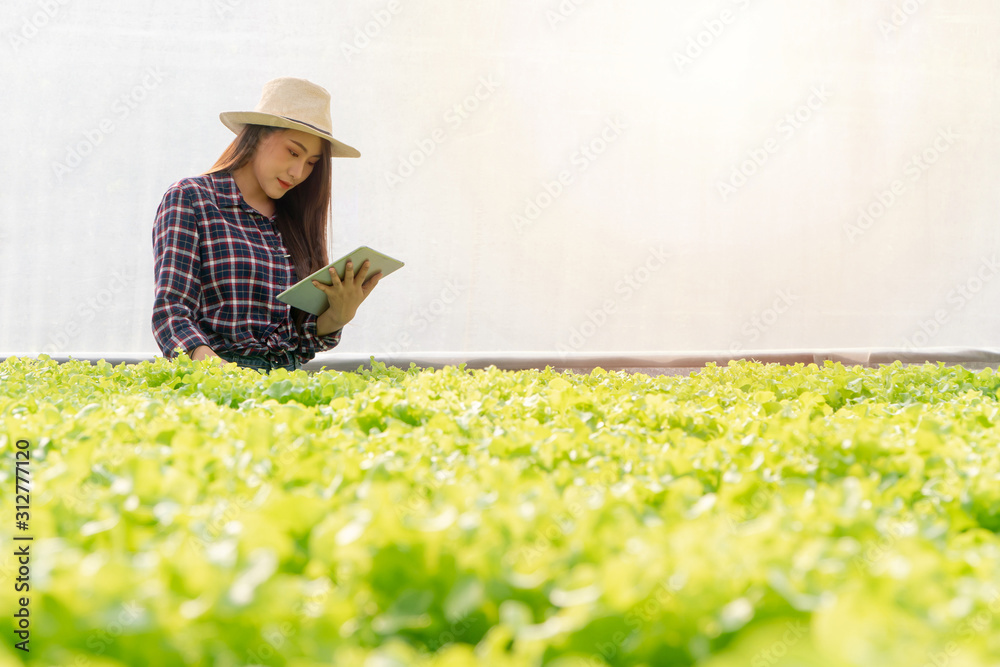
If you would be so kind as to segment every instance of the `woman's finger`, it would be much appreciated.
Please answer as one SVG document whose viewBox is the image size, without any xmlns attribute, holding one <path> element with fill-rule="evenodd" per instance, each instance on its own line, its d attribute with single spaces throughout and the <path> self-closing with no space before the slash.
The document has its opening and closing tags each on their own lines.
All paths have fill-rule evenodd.
<svg viewBox="0 0 1000 667">
<path fill-rule="evenodd" d="M 365 260 L 355 278 L 355 285 L 363 285 L 369 268 L 370 263 L 369 260 Z"/>
<path fill-rule="evenodd" d="M 382 276 L 381 270 L 366 280 L 362 287 L 363 291 L 366 296 L 373 290 L 378 283 Z"/>
<path fill-rule="evenodd" d="M 329 294 L 329 290 L 333 289 L 337 283 L 330 285 L 321 282 L 314 279 L 311 281 L 314 286 L 325 294 Z M 332 279 L 335 281 L 337 280 L 337 275 L 335 271 L 331 270 L 331 272 L 333 275 Z"/>
</svg>

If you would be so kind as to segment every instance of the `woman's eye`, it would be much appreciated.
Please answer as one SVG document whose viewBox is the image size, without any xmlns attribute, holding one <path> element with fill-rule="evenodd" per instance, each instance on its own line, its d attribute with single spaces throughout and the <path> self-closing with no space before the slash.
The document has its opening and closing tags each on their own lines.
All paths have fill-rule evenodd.
<svg viewBox="0 0 1000 667">
<path fill-rule="evenodd" d="M 296 153 L 290 149 L 289 148 L 289 153 L 294 157 L 298 157 L 297 153 Z"/>
</svg>

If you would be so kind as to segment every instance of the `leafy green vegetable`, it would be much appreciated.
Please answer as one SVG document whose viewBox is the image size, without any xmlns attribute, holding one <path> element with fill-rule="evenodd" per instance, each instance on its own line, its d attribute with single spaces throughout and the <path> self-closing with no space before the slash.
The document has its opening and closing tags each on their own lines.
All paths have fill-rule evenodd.
<svg viewBox="0 0 1000 667">
<path fill-rule="evenodd" d="M 0 559 L 1 665 L 424 665 L 428 666 L 785 665 L 986 665 L 1000 661 L 1000 373 L 934 364 L 869 369 L 838 364 L 782 366 L 735 362 L 679 378 L 602 371 L 581 375 L 544 371 L 390 368 L 378 363 L 353 373 L 257 372 L 182 358 L 131 365 L 57 363 L 43 355 L 0 363 L 0 494 L 10 514 L 0 525 L 7 546 L 13 530 L 14 442 L 27 439 L 32 449 L 31 654 L 13 650 L 16 562 L 9 548 Z"/>
</svg>

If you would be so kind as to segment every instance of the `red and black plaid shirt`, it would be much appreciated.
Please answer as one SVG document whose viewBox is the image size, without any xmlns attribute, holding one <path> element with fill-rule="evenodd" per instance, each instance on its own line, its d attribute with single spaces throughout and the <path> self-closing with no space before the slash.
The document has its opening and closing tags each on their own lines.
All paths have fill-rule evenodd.
<svg viewBox="0 0 1000 667">
<path fill-rule="evenodd" d="M 230 173 L 215 173 L 182 180 L 169 188 L 159 207 L 153 230 L 155 289 L 151 328 L 164 357 L 173 358 L 177 347 L 189 353 L 204 344 L 216 351 L 278 359 L 291 352 L 302 364 L 340 343 L 341 330 L 326 336 L 316 336 L 316 316 L 308 314 L 301 335 L 295 329 L 290 306 L 274 298 L 296 282 L 294 268 L 273 222 L 246 203 Z"/>
</svg>

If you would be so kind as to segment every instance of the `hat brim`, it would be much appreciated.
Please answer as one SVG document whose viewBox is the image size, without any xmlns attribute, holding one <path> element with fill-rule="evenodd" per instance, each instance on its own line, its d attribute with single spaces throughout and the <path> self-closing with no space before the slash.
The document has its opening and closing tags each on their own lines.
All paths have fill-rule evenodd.
<svg viewBox="0 0 1000 667">
<path fill-rule="evenodd" d="M 331 157 L 346 157 L 357 158 L 361 155 L 358 150 L 334 138 L 321 129 L 293 120 L 271 114 L 256 112 L 224 112 L 219 114 L 221 122 L 234 133 L 239 134 L 245 125 L 251 124 L 298 130 L 316 136 L 329 142 L 332 148 Z"/>
</svg>

